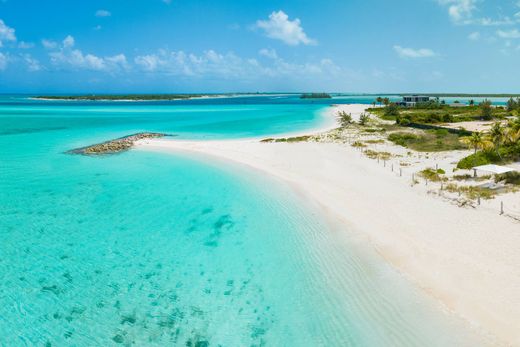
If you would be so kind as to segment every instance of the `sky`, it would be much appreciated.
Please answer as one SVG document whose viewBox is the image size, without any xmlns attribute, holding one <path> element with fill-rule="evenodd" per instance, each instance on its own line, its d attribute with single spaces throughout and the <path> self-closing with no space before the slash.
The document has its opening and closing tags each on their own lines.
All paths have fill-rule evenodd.
<svg viewBox="0 0 520 347">
<path fill-rule="evenodd" d="M 409 92 L 520 93 L 520 0 L 265 0 L 261 1 L 243 0 L 88 0 L 0 0 L 0 93 L 153 93 L 284 92 L 317 91 L 362 93 Z"/>
</svg>

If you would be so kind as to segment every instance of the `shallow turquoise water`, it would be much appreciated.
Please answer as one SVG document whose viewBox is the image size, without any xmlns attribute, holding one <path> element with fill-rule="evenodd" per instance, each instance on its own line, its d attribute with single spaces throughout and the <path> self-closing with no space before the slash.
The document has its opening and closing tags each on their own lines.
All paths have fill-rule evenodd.
<svg viewBox="0 0 520 347">
<path fill-rule="evenodd" d="M 138 151 L 97 158 L 62 154 L 68 149 L 138 131 L 166 131 L 184 138 L 226 138 L 263 135 L 309 128 L 323 121 L 320 115 L 323 105 L 301 103 L 281 104 L 263 99 L 256 104 L 219 101 L 214 103 L 148 105 L 31 103 L 6 101 L 0 104 L 0 281 L 0 346 L 119 346 L 418 346 L 477 345 L 473 337 L 459 320 L 447 316 L 354 238 L 345 238 L 345 231 L 324 223 L 315 206 L 308 205 L 294 192 L 282 184 L 244 168 L 221 162 L 204 162 L 196 158 Z"/>
</svg>

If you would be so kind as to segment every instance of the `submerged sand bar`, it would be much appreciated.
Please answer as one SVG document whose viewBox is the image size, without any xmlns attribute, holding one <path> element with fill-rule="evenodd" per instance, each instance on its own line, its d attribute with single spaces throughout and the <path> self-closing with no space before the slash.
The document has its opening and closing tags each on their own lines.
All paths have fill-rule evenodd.
<svg viewBox="0 0 520 347">
<path fill-rule="evenodd" d="M 147 139 L 136 142 L 136 147 L 140 149 L 179 152 L 190 152 L 197 155 L 212 156 L 243 164 L 270 174 L 285 181 L 321 206 L 329 216 L 345 225 L 346 237 L 350 231 L 359 234 L 386 259 L 427 293 L 441 301 L 447 308 L 461 316 L 483 331 L 492 335 L 509 345 L 520 345 L 520 224 L 510 219 L 502 217 L 493 211 L 461 208 L 429 196 L 423 191 L 411 188 L 409 182 L 395 175 L 389 175 L 388 171 L 374 161 L 365 159 L 353 147 L 343 144 L 306 142 L 298 143 L 261 143 L 257 140 L 201 141 L 177 141 L 162 139 Z M 359 113 L 359 105 L 352 110 Z"/>
</svg>

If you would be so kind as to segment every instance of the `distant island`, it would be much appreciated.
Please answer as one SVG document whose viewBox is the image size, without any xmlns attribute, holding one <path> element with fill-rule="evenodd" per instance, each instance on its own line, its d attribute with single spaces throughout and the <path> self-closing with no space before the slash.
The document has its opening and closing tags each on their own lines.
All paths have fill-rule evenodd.
<svg viewBox="0 0 520 347">
<path fill-rule="evenodd" d="M 98 95 L 46 95 L 33 97 L 34 99 L 49 100 L 60 100 L 83 101 L 158 101 L 181 100 L 196 98 L 223 96 L 221 95 L 199 94 L 135 94 L 117 95 L 119 94 L 105 95 L 100 94 Z"/>
<path fill-rule="evenodd" d="M 328 99 L 332 98 L 330 94 L 326 93 L 309 93 L 305 94 L 302 94 L 300 98 L 303 99 Z"/>
</svg>

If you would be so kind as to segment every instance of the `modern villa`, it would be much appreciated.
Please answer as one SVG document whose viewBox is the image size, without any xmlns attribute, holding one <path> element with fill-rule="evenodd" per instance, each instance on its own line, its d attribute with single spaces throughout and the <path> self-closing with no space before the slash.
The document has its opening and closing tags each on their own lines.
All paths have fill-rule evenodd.
<svg viewBox="0 0 520 347">
<path fill-rule="evenodd" d="M 408 107 L 413 107 L 418 103 L 428 102 L 431 98 L 427 96 L 416 95 L 412 95 L 410 96 L 403 96 L 403 100 L 402 101 L 397 103 L 398 105 Z"/>
</svg>

